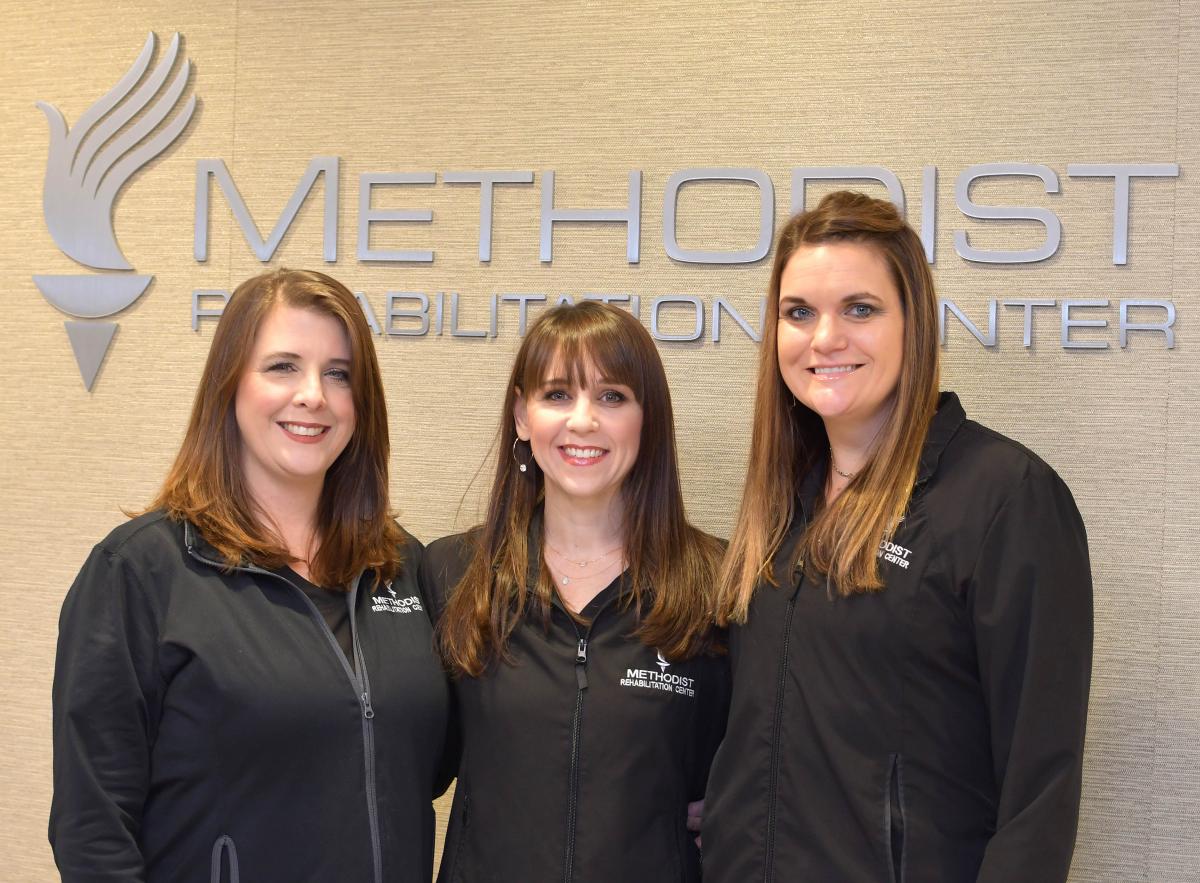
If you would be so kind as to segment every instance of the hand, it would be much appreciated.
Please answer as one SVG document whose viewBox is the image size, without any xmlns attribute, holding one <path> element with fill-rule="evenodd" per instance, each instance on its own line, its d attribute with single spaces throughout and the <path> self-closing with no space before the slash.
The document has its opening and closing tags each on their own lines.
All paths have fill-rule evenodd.
<svg viewBox="0 0 1200 883">
<path fill-rule="evenodd" d="M 702 824 L 705 802 L 702 798 L 701 800 L 690 802 L 687 806 L 687 816 L 686 825 L 687 829 L 696 833 L 695 842 L 698 848 L 701 848 L 701 837 L 700 832 L 702 828 Z"/>
</svg>

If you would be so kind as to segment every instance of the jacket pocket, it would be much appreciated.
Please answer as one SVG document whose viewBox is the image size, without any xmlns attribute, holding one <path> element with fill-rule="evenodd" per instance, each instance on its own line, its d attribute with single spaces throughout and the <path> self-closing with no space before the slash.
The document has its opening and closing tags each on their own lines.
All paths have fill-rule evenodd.
<svg viewBox="0 0 1200 883">
<path fill-rule="evenodd" d="M 240 878 L 236 847 L 232 838 L 227 835 L 221 835 L 214 843 L 210 866 L 210 883 L 222 883 L 226 878 L 231 883 L 239 883 Z M 223 875 L 223 863 L 227 857 L 229 873 L 227 878 Z"/>
<path fill-rule="evenodd" d="M 889 878 L 892 883 L 904 883 L 905 875 L 905 830 L 906 824 L 903 785 L 903 760 L 901 754 L 891 754 L 889 758 L 886 792 L 884 796 L 884 844 L 889 860 Z"/>
</svg>

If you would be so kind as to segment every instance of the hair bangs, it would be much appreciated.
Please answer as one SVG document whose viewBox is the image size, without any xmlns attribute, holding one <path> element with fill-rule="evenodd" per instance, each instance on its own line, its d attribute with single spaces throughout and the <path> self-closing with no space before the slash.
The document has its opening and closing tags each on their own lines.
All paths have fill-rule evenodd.
<svg viewBox="0 0 1200 883">
<path fill-rule="evenodd" d="M 588 389 L 600 383 L 620 384 L 629 388 L 638 402 L 643 404 L 647 384 L 645 375 L 644 356 L 629 339 L 630 335 L 607 315 L 591 316 L 566 311 L 541 324 L 529 342 L 519 382 L 522 390 L 537 390 L 552 382 L 563 382 L 573 388 Z"/>
</svg>

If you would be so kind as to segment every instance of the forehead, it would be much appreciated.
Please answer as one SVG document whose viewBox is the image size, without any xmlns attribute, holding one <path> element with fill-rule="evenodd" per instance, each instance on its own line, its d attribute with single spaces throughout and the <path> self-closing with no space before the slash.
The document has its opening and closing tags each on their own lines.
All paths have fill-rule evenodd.
<svg viewBox="0 0 1200 883">
<path fill-rule="evenodd" d="M 311 350 L 338 351 L 332 355 L 349 360 L 351 347 L 348 333 L 340 320 L 329 314 L 315 309 L 291 306 L 285 303 L 276 303 L 264 316 L 255 334 L 254 349 L 260 352 L 268 352 L 282 349 L 301 354 Z"/>
<path fill-rule="evenodd" d="M 544 383 L 555 381 L 566 381 L 571 385 L 586 389 L 598 385 L 603 379 L 608 379 L 589 353 L 580 352 L 573 358 L 565 354 L 560 347 L 544 365 L 540 373 L 539 382 Z"/>
<path fill-rule="evenodd" d="M 856 242 L 833 242 L 799 247 L 788 259 L 780 279 L 780 297 L 838 297 L 850 294 L 868 293 L 882 297 L 899 296 L 890 270 L 883 256 L 872 246 Z"/>
</svg>

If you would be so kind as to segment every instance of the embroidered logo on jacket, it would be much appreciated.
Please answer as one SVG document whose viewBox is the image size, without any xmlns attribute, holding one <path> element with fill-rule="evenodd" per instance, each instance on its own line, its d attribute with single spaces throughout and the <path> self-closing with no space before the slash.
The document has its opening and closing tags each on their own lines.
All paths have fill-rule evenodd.
<svg viewBox="0 0 1200 883">
<path fill-rule="evenodd" d="M 404 614 L 423 611 L 421 600 L 418 595 L 411 595 L 403 598 L 399 597 L 393 587 L 391 581 L 385 584 L 388 596 L 380 595 L 373 598 L 371 608 L 372 612 L 398 613 Z"/>
<path fill-rule="evenodd" d="M 633 668 L 627 668 L 625 675 L 619 682 L 619 686 L 673 693 L 689 697 L 695 697 L 696 678 L 688 677 L 672 674 L 667 671 L 671 664 L 663 656 L 661 651 L 657 651 L 655 663 L 660 670 Z"/>
<path fill-rule="evenodd" d="M 894 564 L 903 569 L 907 569 L 911 563 L 910 558 L 912 550 L 885 539 L 881 543 L 877 555 L 877 557 L 889 563 Z"/>
</svg>

